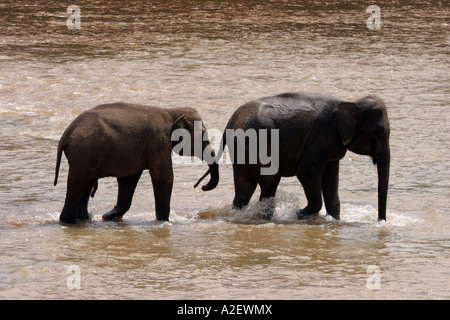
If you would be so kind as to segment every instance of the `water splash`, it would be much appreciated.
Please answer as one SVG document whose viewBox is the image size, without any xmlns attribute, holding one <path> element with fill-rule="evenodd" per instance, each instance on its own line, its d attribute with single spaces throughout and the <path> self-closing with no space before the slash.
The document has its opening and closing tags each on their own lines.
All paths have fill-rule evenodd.
<svg viewBox="0 0 450 320">
<path fill-rule="evenodd" d="M 324 207 L 317 215 L 305 220 L 298 220 L 297 216 L 297 212 L 301 207 L 299 197 L 293 193 L 281 191 L 277 193 L 276 197 L 265 201 L 253 201 L 241 210 L 233 209 L 230 204 L 222 207 L 210 207 L 204 210 L 199 211 L 197 215 L 198 219 L 220 219 L 236 223 L 265 223 L 269 222 L 278 223 L 293 223 L 324 224 L 328 223 L 345 224 L 372 225 L 376 227 L 403 227 L 416 224 L 423 222 L 423 220 L 409 216 L 405 213 L 393 212 L 388 211 L 387 216 L 387 221 L 377 221 L 378 209 L 371 205 L 362 205 L 350 203 L 344 203 L 341 207 L 341 220 L 337 221 L 332 217 L 326 214 Z M 274 211 L 272 219 L 268 220 L 264 218 L 262 214 L 270 205 L 274 205 Z"/>
</svg>

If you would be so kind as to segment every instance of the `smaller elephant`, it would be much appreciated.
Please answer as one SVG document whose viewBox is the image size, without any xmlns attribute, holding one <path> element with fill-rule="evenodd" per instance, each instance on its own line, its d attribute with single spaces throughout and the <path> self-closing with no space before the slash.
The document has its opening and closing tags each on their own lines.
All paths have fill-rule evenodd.
<svg viewBox="0 0 450 320">
<path fill-rule="evenodd" d="M 72 224 L 79 220 L 89 220 L 88 207 L 89 196 L 93 196 L 97 187 L 98 179 L 110 176 L 116 177 L 118 182 L 118 192 L 117 203 L 114 208 L 102 216 L 106 220 L 112 220 L 122 217 L 130 207 L 135 189 L 143 171 L 149 169 L 154 191 L 156 218 L 165 221 L 169 219 L 171 193 L 173 184 L 172 151 L 177 144 L 172 138 L 173 131 L 177 129 L 186 129 L 192 138 L 190 142 L 194 146 L 194 122 L 200 121 L 202 134 L 207 131 L 197 110 L 190 108 L 164 108 L 119 102 L 110 104 L 103 104 L 82 113 L 67 127 L 60 140 L 58 146 L 54 185 L 56 185 L 63 150 L 68 160 L 69 169 L 65 202 L 60 218 L 60 222 Z M 213 161 L 209 164 L 210 181 L 201 188 L 205 191 L 216 188 L 219 179 L 218 164 Z M 202 140 L 202 151 L 210 152 L 211 157 L 215 156 L 209 141 Z M 203 154 L 194 154 L 203 161 Z M 181 149 L 179 154 L 183 155 Z"/>
<path fill-rule="evenodd" d="M 279 154 L 278 169 L 275 173 L 264 174 L 262 169 L 268 169 L 261 159 L 252 163 L 249 159 L 254 155 L 247 154 L 244 162 L 235 161 L 242 155 L 230 154 L 233 165 L 233 173 L 235 189 L 235 196 L 232 207 L 239 209 L 248 204 L 257 186 L 261 188 L 260 200 L 274 197 L 281 178 L 296 176 L 303 187 L 307 200 L 307 206 L 298 211 L 298 218 L 307 218 L 319 212 L 322 207 L 322 195 L 324 200 L 327 213 L 336 219 L 340 219 L 340 202 L 338 194 L 339 162 L 349 150 L 358 154 L 367 155 L 371 157 L 378 170 L 378 218 L 385 220 L 390 161 L 390 149 L 389 144 L 390 128 L 385 105 L 379 98 L 372 96 L 365 97 L 355 102 L 350 102 L 327 96 L 298 93 L 287 93 L 263 98 L 246 103 L 237 109 L 229 120 L 225 131 L 255 132 L 276 131 L 279 135 L 278 144 L 269 143 L 265 148 L 270 154 Z M 262 133 L 255 134 L 257 141 L 247 142 L 241 152 L 248 153 L 252 146 L 262 146 Z M 237 139 L 227 140 L 227 136 L 224 132 L 219 158 L 225 145 L 236 144 Z M 269 202 L 269 208 L 263 213 L 266 218 L 271 218 L 273 210 L 273 202 Z"/>
</svg>

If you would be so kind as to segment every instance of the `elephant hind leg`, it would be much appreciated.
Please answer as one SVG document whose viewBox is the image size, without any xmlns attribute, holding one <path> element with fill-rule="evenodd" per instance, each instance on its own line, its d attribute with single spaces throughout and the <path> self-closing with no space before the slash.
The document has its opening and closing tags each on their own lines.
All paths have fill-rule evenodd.
<svg viewBox="0 0 450 320">
<path fill-rule="evenodd" d="M 323 171 L 321 166 L 315 167 L 312 166 L 302 170 L 301 171 L 298 176 L 298 178 L 302 185 L 304 190 L 307 201 L 307 206 L 301 210 L 297 211 L 298 219 L 305 219 L 309 218 L 314 215 L 318 214 L 322 207 L 322 196 L 321 179 Z"/>
<path fill-rule="evenodd" d="M 69 169 L 69 171 L 67 183 L 67 187 L 65 203 L 60 216 L 60 221 L 63 223 L 75 224 L 77 219 L 78 218 L 82 219 L 89 218 L 87 211 L 88 199 L 90 192 L 94 183 L 93 180 L 81 174 L 75 173 L 76 170 Z"/>
<path fill-rule="evenodd" d="M 113 209 L 103 215 L 103 219 L 109 221 L 121 218 L 129 209 L 131 205 L 133 196 L 138 182 L 142 173 L 142 171 L 133 175 L 125 177 L 117 178 L 118 184 L 118 194 L 117 203 Z"/>
<path fill-rule="evenodd" d="M 82 196 L 79 203 L 77 213 L 77 219 L 82 220 L 89 220 L 88 205 L 89 199 L 91 192 L 91 188 L 90 188 L 86 190 L 86 191 Z"/>
</svg>

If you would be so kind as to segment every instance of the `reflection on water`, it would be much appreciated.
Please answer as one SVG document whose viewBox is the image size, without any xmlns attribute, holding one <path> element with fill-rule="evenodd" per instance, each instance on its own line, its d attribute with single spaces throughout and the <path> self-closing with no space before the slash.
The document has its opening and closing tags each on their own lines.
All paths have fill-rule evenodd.
<svg viewBox="0 0 450 320">
<path fill-rule="evenodd" d="M 205 2 L 193 1 L 104 3 L 100 1 L 76 2 L 81 11 L 81 29 L 67 29 L 67 4 L 58 2 L 3 1 L 0 5 L 0 186 L 0 261 L 0 298 L 93 298 L 203 299 L 207 298 L 302 299 L 366 298 L 371 299 L 421 299 L 448 298 L 449 239 L 448 196 L 449 156 L 448 109 L 448 8 L 442 1 L 376 2 L 381 11 L 381 30 L 368 30 L 366 4 L 331 1 L 296 2 L 224 1 Z M 375 93 L 385 100 L 391 122 L 392 171 L 386 222 L 377 222 L 376 170 L 368 158 L 349 153 L 341 162 L 340 194 L 342 205 L 341 222 L 326 216 L 324 211 L 312 220 L 298 221 L 294 212 L 306 203 L 301 187 L 295 178 L 283 179 L 276 197 L 277 205 L 273 221 L 259 219 L 258 190 L 249 207 L 242 211 L 230 210 L 233 188 L 231 165 L 222 165 L 220 186 L 207 194 L 192 187 L 206 169 L 206 165 L 176 165 L 170 223 L 155 221 L 152 184 L 148 175 L 141 177 L 130 212 L 119 222 L 102 222 L 100 216 L 114 205 L 118 186 L 113 178 L 102 179 L 95 198 L 89 203 L 93 222 L 71 228 L 57 222 L 64 198 L 68 163 L 63 159 L 58 187 L 52 185 L 57 143 L 66 126 L 82 111 L 104 102 L 123 101 L 170 107 L 186 106 L 198 109 L 208 128 L 222 131 L 234 110 L 246 101 L 287 91 L 319 92 L 350 100 Z M 78 266 L 81 273 L 81 290 L 67 287 L 68 266 Z M 380 289 L 366 285 L 372 267 L 380 273 Z"/>
</svg>

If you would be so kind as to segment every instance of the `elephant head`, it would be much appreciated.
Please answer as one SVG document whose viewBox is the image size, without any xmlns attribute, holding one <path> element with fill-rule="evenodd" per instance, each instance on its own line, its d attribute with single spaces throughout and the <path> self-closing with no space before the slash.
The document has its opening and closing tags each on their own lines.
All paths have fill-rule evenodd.
<svg viewBox="0 0 450 320">
<path fill-rule="evenodd" d="M 386 220 L 386 205 L 389 179 L 390 161 L 390 147 L 389 143 L 390 129 L 386 108 L 383 102 L 378 97 L 369 96 L 352 103 L 344 102 L 339 104 L 336 109 L 332 112 L 332 124 L 337 131 L 343 145 L 347 147 L 350 151 L 363 155 L 369 155 L 377 166 L 378 180 L 378 219 Z"/>
<path fill-rule="evenodd" d="M 204 174 L 194 186 L 195 187 L 210 173 L 210 180 L 206 185 L 202 186 L 202 191 L 208 191 L 214 189 L 217 185 L 219 181 L 219 171 L 218 164 L 215 160 L 215 153 L 206 134 L 206 128 L 199 114 L 195 109 L 187 108 L 180 109 L 177 109 L 178 112 L 175 117 L 172 126 L 172 141 L 173 151 L 182 156 L 193 156 L 206 161 L 209 167 L 208 171 Z M 180 137 L 183 137 L 182 141 L 178 141 Z M 183 129 L 181 131 L 176 129 Z"/>
</svg>

